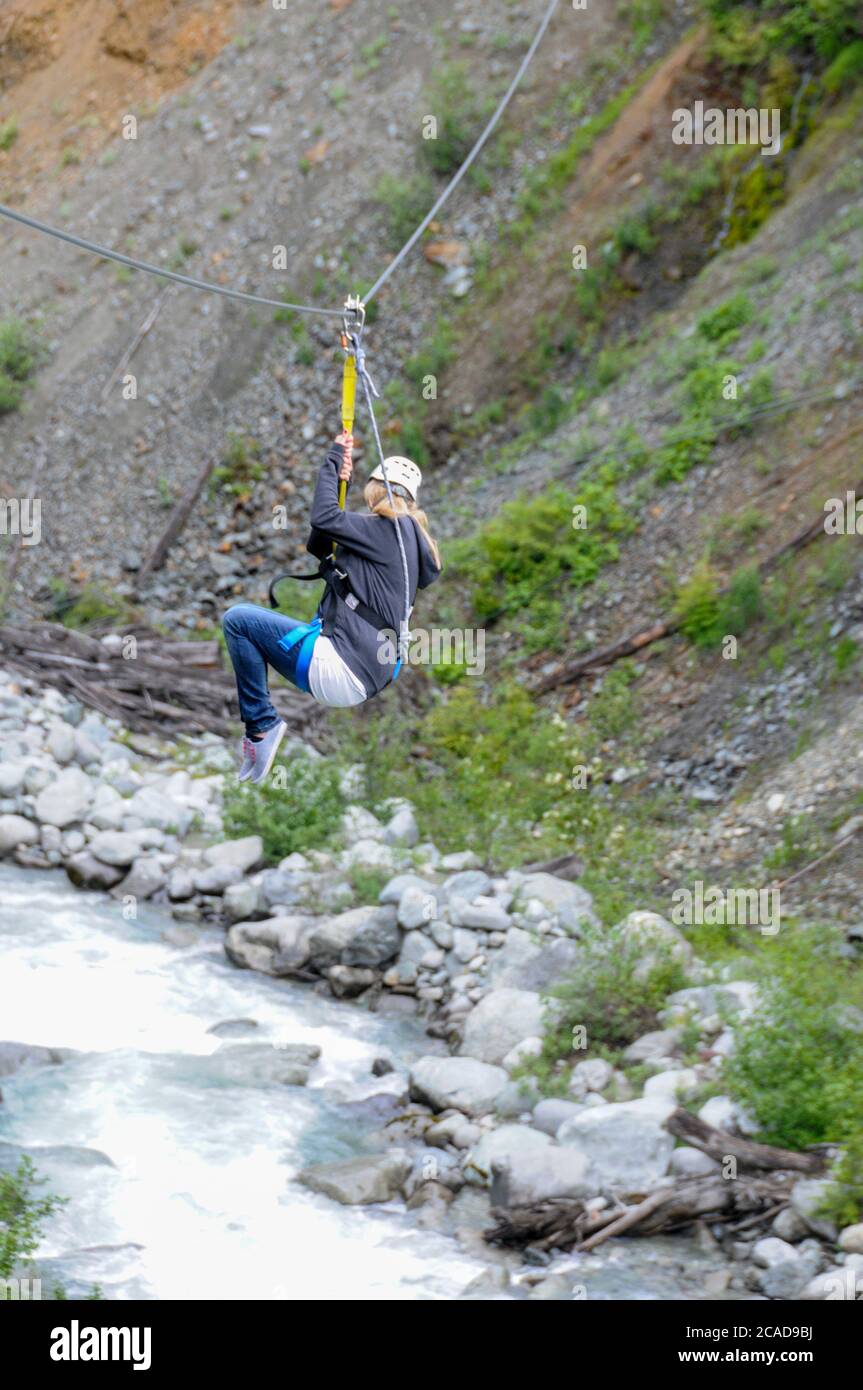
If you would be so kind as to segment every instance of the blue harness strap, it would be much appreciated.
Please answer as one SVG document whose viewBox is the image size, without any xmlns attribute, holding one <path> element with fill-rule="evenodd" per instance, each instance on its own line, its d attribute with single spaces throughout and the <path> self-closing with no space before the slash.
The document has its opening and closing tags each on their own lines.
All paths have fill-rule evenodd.
<svg viewBox="0 0 863 1390">
<path fill-rule="evenodd" d="M 296 687 L 305 693 L 310 693 L 309 673 L 316 641 L 322 630 L 322 620 L 316 617 L 311 623 L 298 626 L 279 640 L 278 645 L 284 652 L 292 652 L 299 644 L 299 650 L 293 674 L 288 676 Z"/>
</svg>

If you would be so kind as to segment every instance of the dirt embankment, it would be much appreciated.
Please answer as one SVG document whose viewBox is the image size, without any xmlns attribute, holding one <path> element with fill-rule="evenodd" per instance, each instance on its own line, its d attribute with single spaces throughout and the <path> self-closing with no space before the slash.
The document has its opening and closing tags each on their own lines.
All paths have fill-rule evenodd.
<svg viewBox="0 0 863 1390">
<path fill-rule="evenodd" d="M 129 115 L 147 110 L 212 59 L 242 23 L 243 0 L 95 0 L 68 5 L 52 0 L 14 0 L 0 17 L 0 124 L 11 123 L 16 133 L 0 156 L 0 175 L 5 200 L 12 201 L 40 174 L 58 178 L 98 151 L 116 132 L 118 113 L 125 105 Z"/>
</svg>

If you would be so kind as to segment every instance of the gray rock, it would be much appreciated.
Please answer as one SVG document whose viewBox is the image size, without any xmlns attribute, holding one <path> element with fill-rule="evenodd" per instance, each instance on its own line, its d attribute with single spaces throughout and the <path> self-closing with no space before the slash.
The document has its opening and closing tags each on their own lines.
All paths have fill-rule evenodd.
<svg viewBox="0 0 863 1390">
<path fill-rule="evenodd" d="M 260 913 L 265 915 L 266 907 L 260 886 L 247 878 L 237 883 L 229 885 L 224 891 L 222 903 L 224 914 L 229 923 L 247 920 Z"/>
<path fill-rule="evenodd" d="M 384 840 L 388 845 L 413 847 L 419 842 L 419 832 L 414 811 L 410 806 L 404 805 L 398 809 L 387 823 L 384 829 Z"/>
<path fill-rule="evenodd" d="M 20 845 L 33 845 L 40 841 L 40 830 L 38 825 L 22 816 L 15 814 L 2 814 L 0 818 L 0 856 L 8 855 Z"/>
<path fill-rule="evenodd" d="M 558 1142 L 574 1146 L 591 1161 L 596 1179 L 603 1189 L 635 1192 L 647 1190 L 665 1175 L 674 1146 L 674 1139 L 663 1127 L 663 1121 L 674 1107 L 672 1103 L 664 1108 L 644 1099 L 583 1109 L 579 1114 L 564 1123 L 558 1131 Z"/>
<path fill-rule="evenodd" d="M 110 890 L 115 897 L 130 896 L 147 899 L 165 885 L 167 877 L 165 870 L 156 858 L 149 856 L 144 856 L 135 861 L 122 881 Z"/>
<path fill-rule="evenodd" d="M 476 930 L 497 931 L 506 931 L 510 924 L 509 916 L 499 903 L 493 898 L 478 897 L 474 902 L 470 902 L 465 898 L 453 893 L 449 900 L 449 919 L 454 927 L 463 927 Z"/>
<path fill-rule="evenodd" d="M 24 783 L 28 765 L 24 762 L 10 761 L 8 762 L 0 762 L 0 797 L 14 797 L 21 789 Z"/>
<path fill-rule="evenodd" d="M 54 1065 L 60 1064 L 72 1054 L 67 1050 L 0 1040 L 0 1077 L 9 1077 L 24 1067 Z"/>
<path fill-rule="evenodd" d="M 456 1109 L 470 1116 L 486 1114 L 493 1110 L 496 1098 L 509 1081 L 504 1069 L 467 1057 L 425 1056 L 414 1063 L 410 1073 L 411 1096 L 435 1110 Z"/>
<path fill-rule="evenodd" d="M 514 1119 L 530 1113 L 541 1097 L 538 1085 L 534 1078 L 528 1076 L 516 1080 L 511 1078 L 495 1099 L 495 1113 L 502 1118 Z"/>
<path fill-rule="evenodd" d="M 76 887 L 84 889 L 109 889 L 118 883 L 124 876 L 123 869 L 104 863 L 85 850 L 80 850 L 69 857 L 65 862 L 64 868 L 70 880 Z"/>
<path fill-rule="evenodd" d="M 434 894 L 411 884 L 404 889 L 398 904 L 398 924 L 408 932 L 428 925 L 437 916 L 437 900 Z"/>
<path fill-rule="evenodd" d="M 136 818 L 145 826 L 154 826 L 167 832 L 173 832 L 182 838 L 187 832 L 191 823 L 192 811 L 152 787 L 142 787 L 136 791 L 127 804 L 127 814 Z"/>
<path fill-rule="evenodd" d="M 385 1154 L 364 1156 L 311 1166 L 301 1171 L 296 1179 L 310 1189 L 345 1205 L 367 1205 L 387 1202 L 398 1194 L 411 1168 L 410 1157 L 398 1151 L 391 1151 Z"/>
<path fill-rule="evenodd" d="M 699 1177 L 714 1174 L 721 1171 L 720 1164 L 702 1151 L 686 1146 L 674 1148 L 669 1164 L 669 1172 L 679 1177 Z"/>
<path fill-rule="evenodd" d="M 372 986 L 378 978 L 377 972 L 370 968 L 344 965 L 333 965 L 327 972 L 327 977 L 333 993 L 337 998 L 352 998 L 356 997 Z"/>
<path fill-rule="evenodd" d="M 623 1051 L 623 1060 L 628 1063 L 638 1063 L 650 1060 L 670 1057 L 681 1041 L 682 1033 L 677 1029 L 653 1030 L 637 1039 Z"/>
<path fill-rule="evenodd" d="M 603 1058 L 590 1058 L 577 1063 L 572 1072 L 572 1079 L 571 1090 L 574 1095 L 577 1091 L 590 1092 L 602 1092 L 609 1084 L 613 1075 L 613 1067 Z"/>
<path fill-rule="evenodd" d="M 223 864 L 213 864 L 194 874 L 194 884 L 196 891 L 205 894 L 219 896 L 230 886 L 240 883 L 243 877 L 243 871 L 236 865 L 227 863 Z"/>
<path fill-rule="evenodd" d="M 136 835 L 114 830 L 105 830 L 94 836 L 89 845 L 90 852 L 103 862 L 120 867 L 128 867 L 140 854 L 141 845 Z"/>
<path fill-rule="evenodd" d="M 791 1191 L 790 1206 L 811 1231 L 832 1241 L 836 1240 L 838 1232 L 834 1222 L 820 1215 L 818 1209 L 830 1191 L 830 1182 L 826 1179 L 800 1179 L 794 1185 Z"/>
<path fill-rule="evenodd" d="M 464 1167 L 465 1175 L 473 1180 L 478 1179 L 489 1186 L 491 1182 L 493 1161 L 501 1165 L 517 1162 L 524 1153 L 528 1155 L 547 1148 L 552 1142 L 548 1135 L 527 1125 L 506 1124 L 486 1132 L 466 1157 Z"/>
<path fill-rule="evenodd" d="M 275 906 L 293 906 L 299 904 L 305 895 L 308 884 L 308 874 L 280 867 L 263 871 L 259 877 L 260 894 L 267 906 L 271 908 Z"/>
<path fill-rule="evenodd" d="M 395 909 L 389 906 L 379 907 L 364 906 L 352 909 L 320 923 L 309 937 L 310 958 L 315 968 L 321 970 L 334 964 L 369 966 L 381 966 L 394 957 L 399 950 L 400 940 Z"/>
<path fill-rule="evenodd" d="M 849 1254 L 863 1255 L 863 1223 L 857 1223 L 843 1228 L 838 1237 L 838 1242 L 839 1249 Z"/>
<path fill-rule="evenodd" d="M 637 979 L 645 979 L 665 955 L 685 967 L 692 963 L 694 953 L 691 945 L 677 928 L 658 914 L 650 911 L 634 911 L 613 929 L 612 935 L 621 939 L 628 944 L 635 943 L 642 954 L 635 971 Z"/>
<path fill-rule="evenodd" d="M 58 721 L 53 724 L 46 744 L 47 750 L 55 761 L 62 766 L 71 762 L 75 756 L 76 746 L 75 731 L 69 724 L 63 721 Z"/>
<path fill-rule="evenodd" d="M 791 1259 L 774 1263 L 759 1272 L 754 1285 L 768 1298 L 791 1300 L 799 1298 L 804 1288 L 812 1278 L 812 1272 L 806 1260 L 795 1256 Z"/>
<path fill-rule="evenodd" d="M 576 966 L 581 950 L 578 940 L 566 937 L 548 937 L 537 939 L 527 931 L 517 927 L 509 927 L 503 944 L 489 963 L 488 978 L 495 987 L 510 986 L 540 991 L 559 980 Z"/>
<path fill-rule="evenodd" d="M 809 1228 L 799 1215 L 790 1207 L 786 1207 L 778 1213 L 771 1226 L 772 1233 L 786 1241 L 793 1243 L 802 1240 L 808 1233 Z"/>
<path fill-rule="evenodd" d="M 518 891 L 523 899 L 536 898 L 546 907 L 549 913 L 555 915 L 562 926 L 571 934 L 576 935 L 585 924 L 600 925 L 593 909 L 593 901 L 589 892 L 578 884 L 544 872 L 525 875 L 520 881 Z"/>
<path fill-rule="evenodd" d="M 219 843 L 204 849 L 204 859 L 207 864 L 213 866 L 235 866 L 245 873 L 256 867 L 261 861 L 263 854 L 263 840 L 258 834 Z"/>
<path fill-rule="evenodd" d="M 94 785 L 90 777 L 78 767 L 67 767 L 51 782 L 38 793 L 35 804 L 35 814 L 38 821 L 62 828 L 85 819 L 94 794 Z"/>
<path fill-rule="evenodd" d="M 486 895 L 491 891 L 492 883 L 490 877 L 485 872 L 475 869 L 468 869 L 451 875 L 445 880 L 442 886 L 442 896 L 447 902 L 454 897 L 460 897 L 469 902 L 473 901 L 476 897 Z"/>
<path fill-rule="evenodd" d="M 752 1249 L 751 1257 L 756 1265 L 765 1268 L 791 1260 L 797 1260 L 798 1256 L 793 1246 L 775 1236 L 770 1236 L 756 1241 Z"/>
<path fill-rule="evenodd" d="M 233 964 L 277 977 L 291 974 L 294 970 L 303 968 L 309 961 L 309 937 L 319 919 L 304 915 L 284 915 L 253 922 L 245 922 L 231 926 L 226 935 L 226 953 Z"/>
<path fill-rule="evenodd" d="M 863 1289 L 863 1277 L 853 1269 L 834 1266 L 810 1279 L 797 1296 L 802 1301 L 857 1301 Z"/>
<path fill-rule="evenodd" d="M 490 1063 L 500 1063 L 513 1046 L 527 1037 L 543 1033 L 544 1002 L 535 991 L 501 988 L 493 991 L 482 999 L 467 1017 L 461 1049 L 462 1054 Z"/>
<path fill-rule="evenodd" d="M 737 1129 L 736 1120 L 736 1106 L 729 1096 L 714 1096 L 704 1104 L 698 1112 L 700 1118 L 713 1127 L 729 1133 L 735 1133 Z"/>
<path fill-rule="evenodd" d="M 597 1184 L 591 1172 L 590 1159 L 574 1147 L 566 1147 L 550 1144 L 542 1148 L 524 1149 L 511 1155 L 507 1161 L 494 1162 L 492 1166 L 491 1200 L 493 1207 L 510 1208 L 529 1205 L 555 1198 L 578 1198 L 594 1195 L 597 1191 Z"/>
<path fill-rule="evenodd" d="M 198 1059 L 211 1080 L 243 1086 L 261 1086 L 278 1085 L 303 1086 L 307 1084 L 310 1069 L 320 1056 L 321 1050 L 317 1046 L 305 1044 L 274 1044 L 252 1042 L 248 1043 L 224 1043 L 210 1057 Z"/>
<path fill-rule="evenodd" d="M 582 1107 L 574 1102 L 561 1099 L 545 1098 L 536 1105 L 533 1111 L 533 1123 L 536 1128 L 552 1136 L 556 1136 L 558 1130 L 562 1124 L 580 1112 Z"/>
<path fill-rule="evenodd" d="M 167 884 L 167 896 L 173 902 L 180 902 L 187 901 L 193 897 L 195 892 L 194 875 L 190 869 L 181 865 L 174 868 L 169 876 Z"/>
<path fill-rule="evenodd" d="M 429 892 L 434 893 L 436 897 L 440 897 L 440 890 L 423 878 L 414 873 L 400 873 L 391 878 L 380 892 L 378 901 L 382 904 L 393 904 L 398 905 L 405 890 L 409 887 L 413 887 L 422 892 Z"/>
</svg>

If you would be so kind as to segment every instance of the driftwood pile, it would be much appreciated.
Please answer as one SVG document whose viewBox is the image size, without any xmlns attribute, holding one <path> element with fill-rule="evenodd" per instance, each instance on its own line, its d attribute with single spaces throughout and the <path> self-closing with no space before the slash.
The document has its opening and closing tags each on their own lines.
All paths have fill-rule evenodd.
<svg viewBox="0 0 863 1390">
<path fill-rule="evenodd" d="M 750 1142 L 715 1129 L 683 1109 L 676 1109 L 666 1122 L 666 1128 L 674 1135 L 724 1164 L 733 1158 L 737 1176 L 712 1175 L 678 1180 L 673 1186 L 658 1187 L 651 1192 L 632 1194 L 599 1211 L 578 1199 L 549 1199 L 525 1207 L 491 1208 L 496 1224 L 484 1233 L 488 1243 L 532 1248 L 589 1251 L 611 1237 L 624 1234 L 635 1236 L 674 1232 L 699 1221 L 725 1225 L 729 1235 L 771 1221 L 789 1202 L 791 1188 L 801 1175 L 816 1176 L 824 1172 L 825 1155 L 819 1152 L 794 1152 Z"/>
<path fill-rule="evenodd" d="M 214 732 L 225 736 L 235 733 L 239 717 L 233 673 L 225 666 L 217 640 L 170 641 L 146 626 L 132 626 L 112 636 L 108 644 L 92 635 L 69 629 L 58 623 L 44 622 L 24 627 L 0 626 L 0 666 L 17 674 L 57 688 L 137 732 Z M 291 687 L 280 685 L 272 689 L 273 702 L 294 735 L 308 736 L 317 720 L 318 706 Z"/>
</svg>

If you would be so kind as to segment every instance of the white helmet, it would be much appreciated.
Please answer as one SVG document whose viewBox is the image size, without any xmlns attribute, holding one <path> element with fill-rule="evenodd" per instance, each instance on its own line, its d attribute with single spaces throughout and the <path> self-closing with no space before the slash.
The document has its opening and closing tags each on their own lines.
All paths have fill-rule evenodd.
<svg viewBox="0 0 863 1390">
<path fill-rule="evenodd" d="M 407 493 L 411 500 L 416 501 L 418 491 L 422 481 L 421 470 L 414 462 L 404 456 L 393 456 L 385 459 L 386 477 L 392 486 L 402 489 Z M 384 471 L 380 464 L 370 475 L 370 480 L 384 482 Z"/>
</svg>

